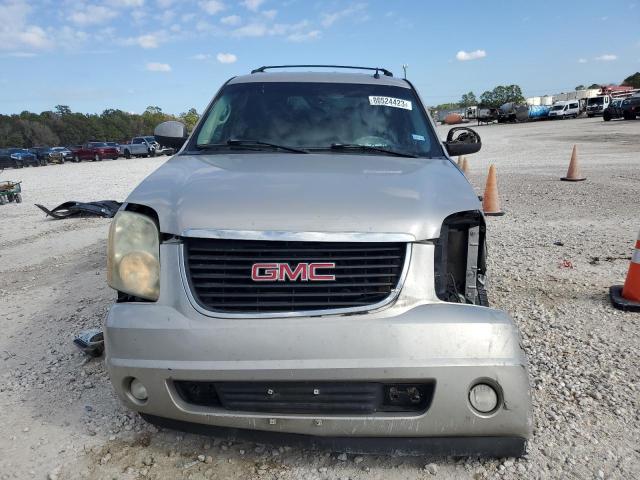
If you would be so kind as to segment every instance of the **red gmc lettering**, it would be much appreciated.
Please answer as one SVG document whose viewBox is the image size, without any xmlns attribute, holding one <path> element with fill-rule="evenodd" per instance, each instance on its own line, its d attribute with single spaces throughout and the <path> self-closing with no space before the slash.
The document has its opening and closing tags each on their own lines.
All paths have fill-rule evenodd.
<svg viewBox="0 0 640 480">
<path fill-rule="evenodd" d="M 314 281 L 335 281 L 335 274 L 320 274 L 316 273 L 317 270 L 322 269 L 331 268 L 335 268 L 335 263 L 313 263 L 309 265 L 309 280 Z"/>
<path fill-rule="evenodd" d="M 253 281 L 327 281 L 335 281 L 335 274 L 322 274 L 317 270 L 335 268 L 335 263 L 330 263 L 299 263 L 293 268 L 287 263 L 257 263 L 252 265 L 251 276 Z"/>
<path fill-rule="evenodd" d="M 278 264 L 274 263 L 257 263 L 252 266 L 251 278 L 255 281 L 274 281 L 278 280 Z"/>
</svg>

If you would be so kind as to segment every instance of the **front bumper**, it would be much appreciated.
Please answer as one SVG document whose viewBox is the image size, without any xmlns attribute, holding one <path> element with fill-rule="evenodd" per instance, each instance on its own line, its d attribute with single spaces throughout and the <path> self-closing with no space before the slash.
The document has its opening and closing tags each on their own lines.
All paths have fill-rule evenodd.
<svg viewBox="0 0 640 480">
<path fill-rule="evenodd" d="M 444 437 L 457 439 L 464 437 L 493 438 L 499 447 L 505 439 L 511 439 L 510 447 L 499 450 L 507 455 L 515 455 L 513 445 L 523 446 L 531 431 L 531 407 L 526 361 L 520 346 L 518 333 L 511 319 L 501 311 L 476 306 L 440 303 L 418 305 L 395 316 L 375 314 L 265 319 L 227 319 L 206 317 L 192 309 L 147 303 L 118 303 L 111 308 L 105 326 L 106 363 L 114 386 L 122 401 L 130 408 L 152 417 L 162 417 L 177 427 L 181 422 L 236 429 L 330 438 L 359 437 L 371 439 L 385 437 L 409 439 L 428 438 L 436 444 Z M 231 411 L 218 407 L 205 407 L 186 403 L 172 384 L 176 380 L 267 382 L 271 381 L 414 382 L 433 379 L 436 385 L 431 405 L 425 413 L 381 413 L 358 415 L 256 413 Z M 480 415 L 470 406 L 468 391 L 479 380 L 498 385 L 502 400 L 501 407 L 489 415 Z M 138 378 L 147 389 L 149 399 L 141 403 L 130 396 L 129 385 L 132 378 Z M 490 449 L 483 451 L 470 447 L 479 454 L 499 454 Z M 471 454 L 467 447 L 459 454 Z"/>
</svg>

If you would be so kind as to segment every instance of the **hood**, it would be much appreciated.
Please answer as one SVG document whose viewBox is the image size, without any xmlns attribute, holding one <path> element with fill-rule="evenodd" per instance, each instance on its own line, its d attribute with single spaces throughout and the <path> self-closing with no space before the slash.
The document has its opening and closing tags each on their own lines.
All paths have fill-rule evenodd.
<svg viewBox="0 0 640 480">
<path fill-rule="evenodd" d="M 472 187 L 456 166 L 448 158 L 417 159 L 376 155 L 261 153 L 242 154 L 180 155 L 174 157 L 145 179 L 127 198 L 127 202 L 145 205 L 157 211 L 161 232 L 179 235 L 188 229 L 208 229 L 258 231 L 391 233 L 409 234 L 420 240 L 438 237 L 442 221 L 452 213 L 468 210 L 480 210 L 480 204 Z"/>
</svg>

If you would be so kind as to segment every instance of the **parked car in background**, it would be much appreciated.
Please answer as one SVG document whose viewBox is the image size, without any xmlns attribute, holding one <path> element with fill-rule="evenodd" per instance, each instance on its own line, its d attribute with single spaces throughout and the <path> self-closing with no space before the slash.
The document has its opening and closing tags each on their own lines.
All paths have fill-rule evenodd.
<svg viewBox="0 0 640 480">
<path fill-rule="evenodd" d="M 32 153 L 36 156 L 38 161 L 41 166 L 46 166 L 49 162 L 55 160 L 50 155 L 51 151 L 51 147 L 45 146 L 39 146 L 37 147 L 33 147 L 27 150 Z M 55 155 L 53 156 L 56 158 L 59 156 Z"/>
<path fill-rule="evenodd" d="M 155 156 L 160 149 L 160 145 L 156 140 L 154 136 L 142 136 L 138 137 L 134 137 L 130 143 L 118 146 L 122 155 L 126 158 L 131 158 L 132 156 L 139 157 L 144 157 Z"/>
<path fill-rule="evenodd" d="M 576 118 L 580 113 L 580 104 L 578 100 L 570 100 L 568 101 L 559 101 L 554 104 L 548 114 L 549 119 L 557 119 Z"/>
<path fill-rule="evenodd" d="M 104 159 L 117 159 L 120 153 L 118 149 L 108 145 L 104 142 L 89 142 L 81 146 L 71 147 L 71 150 L 73 154 L 73 159 L 76 163 L 82 160 L 100 161 Z"/>
<path fill-rule="evenodd" d="M 21 168 L 27 166 L 41 166 L 35 154 L 32 153 L 25 149 L 16 148 L 0 149 L 0 168 Z"/>
<path fill-rule="evenodd" d="M 120 144 L 116 142 L 105 142 L 108 146 L 113 147 L 119 150 L 117 151 L 120 152 Z M 118 157 L 115 158 L 119 158 L 120 154 Z"/>
<path fill-rule="evenodd" d="M 52 163 L 63 163 L 68 160 L 71 160 L 72 158 L 71 152 L 63 147 L 34 147 L 28 150 L 36 155 L 41 165 L 46 165 Z M 65 157 L 65 151 L 69 153 L 69 158 Z"/>
<path fill-rule="evenodd" d="M 604 111 L 603 114 L 603 121 L 609 121 L 616 118 L 622 118 L 623 115 L 621 106 L 622 108 L 623 99 L 614 99 Z"/>
<path fill-rule="evenodd" d="M 62 156 L 63 163 L 65 161 L 69 161 L 73 160 L 73 154 L 69 148 L 65 147 L 53 147 L 50 149 L 54 152 L 60 153 Z"/>
<path fill-rule="evenodd" d="M 623 100 L 621 105 L 622 115 L 625 120 L 630 120 L 634 119 L 638 116 L 640 116 L 640 97 L 634 96 Z"/>
<path fill-rule="evenodd" d="M 609 95 L 598 95 L 600 96 L 592 97 L 587 99 L 586 112 L 588 117 L 591 118 L 596 115 L 603 115 L 604 110 L 608 108 L 612 101 L 611 96 Z"/>
</svg>

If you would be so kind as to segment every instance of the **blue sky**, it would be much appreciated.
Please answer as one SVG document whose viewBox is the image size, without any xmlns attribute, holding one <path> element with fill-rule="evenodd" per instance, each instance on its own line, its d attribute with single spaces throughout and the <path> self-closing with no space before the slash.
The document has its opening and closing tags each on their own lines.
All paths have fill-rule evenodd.
<svg viewBox="0 0 640 480">
<path fill-rule="evenodd" d="M 386 66 L 401 76 L 403 63 L 409 64 L 408 75 L 430 105 L 459 99 L 462 93 L 472 90 L 478 95 L 498 84 L 519 84 L 527 97 L 570 90 L 579 84 L 620 82 L 628 75 L 640 70 L 640 0 L 578 1 L 469 1 L 371 0 L 367 1 L 263 0 L 0 0 L 0 113 L 50 110 L 57 104 L 69 105 L 74 111 L 99 112 L 111 107 L 139 113 L 148 105 L 157 105 L 169 113 L 179 113 L 195 106 L 201 112 L 224 80 L 264 64 L 318 63 Z"/>
</svg>

